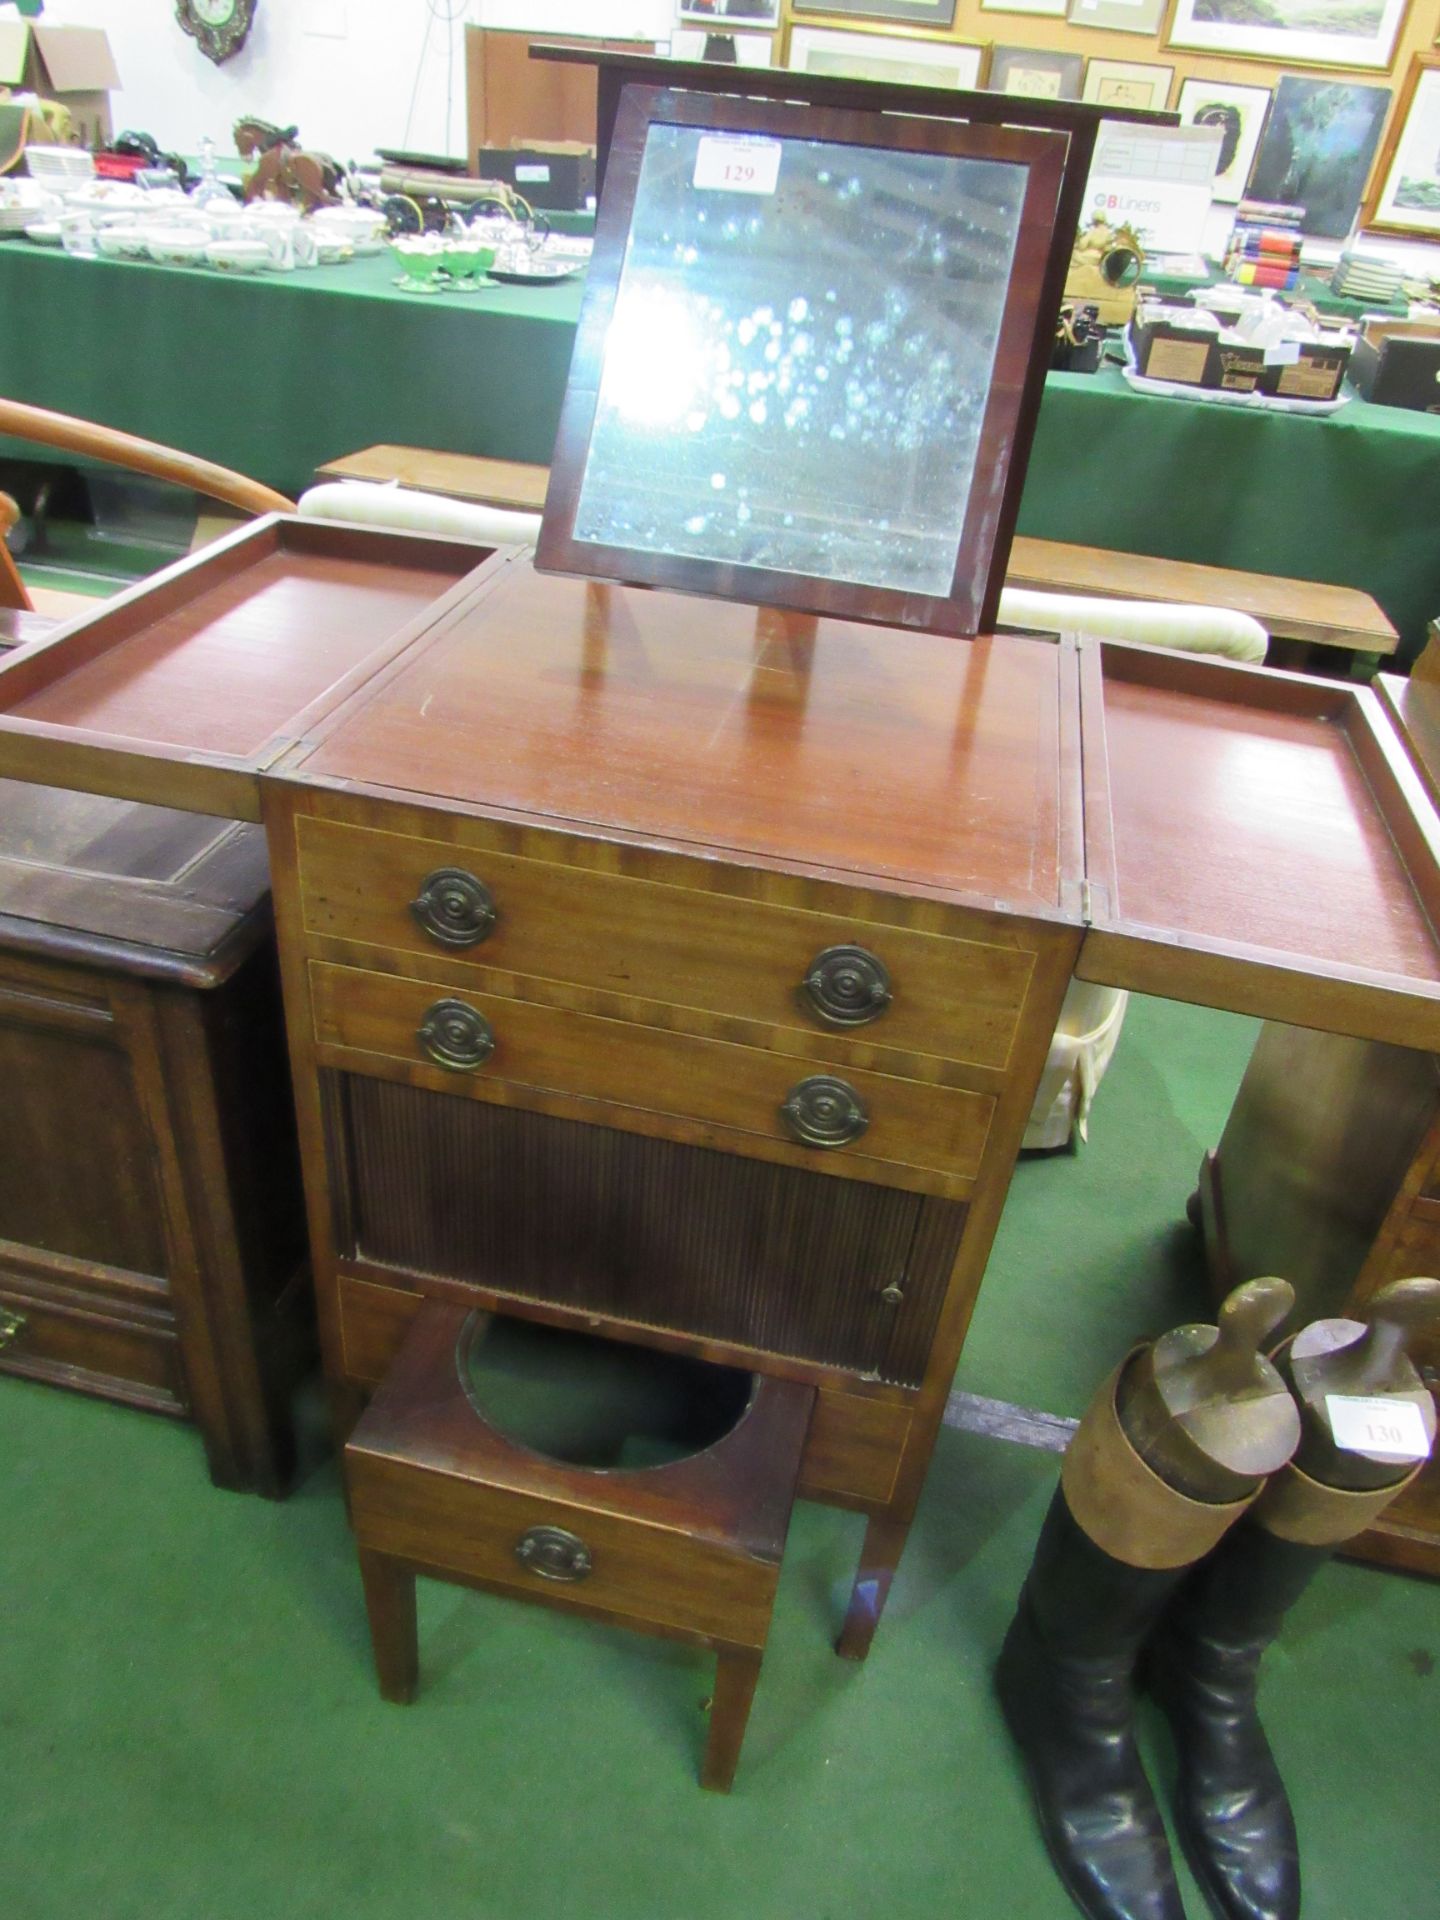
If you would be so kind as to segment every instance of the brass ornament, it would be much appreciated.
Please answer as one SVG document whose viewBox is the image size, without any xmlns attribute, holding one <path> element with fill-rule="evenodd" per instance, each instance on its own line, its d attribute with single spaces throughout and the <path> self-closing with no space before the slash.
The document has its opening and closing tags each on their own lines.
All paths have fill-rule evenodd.
<svg viewBox="0 0 1440 1920">
<path fill-rule="evenodd" d="M 1112 227 L 1103 217 L 1097 216 L 1077 236 L 1064 287 L 1064 300 L 1069 303 L 1094 305 L 1101 326 L 1124 326 L 1133 315 L 1138 283 L 1145 259 L 1144 248 L 1134 229 L 1127 224 Z"/>
</svg>

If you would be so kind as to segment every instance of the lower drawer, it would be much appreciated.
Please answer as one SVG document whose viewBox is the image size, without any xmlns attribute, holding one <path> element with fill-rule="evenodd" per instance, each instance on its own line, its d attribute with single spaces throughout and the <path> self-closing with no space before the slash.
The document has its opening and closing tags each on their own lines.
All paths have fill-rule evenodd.
<svg viewBox="0 0 1440 1920">
<path fill-rule="evenodd" d="M 26 1271 L 0 1254 L 0 1371 L 69 1387 L 150 1410 L 184 1416 L 190 1411 L 174 1317 L 162 1300 L 146 1300 L 119 1275 L 114 1290 L 95 1284 L 56 1282 Z"/>
<path fill-rule="evenodd" d="M 315 1038 L 337 1052 L 333 1063 L 362 1065 L 379 1057 L 438 1075 L 446 1088 L 525 1105 L 525 1088 L 595 1104 L 597 1116 L 622 1127 L 626 1111 L 666 1116 L 767 1141 L 839 1168 L 852 1158 L 873 1178 L 877 1164 L 922 1169 L 968 1184 L 978 1171 L 994 1106 L 994 1096 L 845 1068 L 829 1072 L 818 1064 L 763 1050 L 556 1008 L 355 969 L 311 963 Z"/>
</svg>

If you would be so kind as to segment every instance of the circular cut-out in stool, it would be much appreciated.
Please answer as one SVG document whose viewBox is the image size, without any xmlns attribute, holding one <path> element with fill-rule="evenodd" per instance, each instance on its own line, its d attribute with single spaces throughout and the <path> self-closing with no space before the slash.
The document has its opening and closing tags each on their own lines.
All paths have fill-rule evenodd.
<svg viewBox="0 0 1440 1920">
<path fill-rule="evenodd" d="M 468 1400 L 484 1421 L 507 1440 L 554 1461 L 598 1471 L 623 1472 L 662 1467 L 707 1451 L 735 1429 L 752 1403 L 756 1379 L 748 1372 L 579 1332 L 505 1317 L 475 1314 L 462 1327 L 455 1356 Z"/>
</svg>

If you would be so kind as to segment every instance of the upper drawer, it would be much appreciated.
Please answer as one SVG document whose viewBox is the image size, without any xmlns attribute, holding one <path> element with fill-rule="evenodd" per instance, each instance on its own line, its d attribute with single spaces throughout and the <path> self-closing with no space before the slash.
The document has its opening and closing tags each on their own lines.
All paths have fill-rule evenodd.
<svg viewBox="0 0 1440 1920">
<path fill-rule="evenodd" d="M 296 823 L 304 926 L 312 934 L 407 951 L 702 1011 L 996 1069 L 1006 1067 L 1033 965 L 1033 954 L 994 943 L 936 935 L 486 849 L 348 826 L 303 815 Z M 861 949 L 859 959 L 835 949 Z"/>
</svg>

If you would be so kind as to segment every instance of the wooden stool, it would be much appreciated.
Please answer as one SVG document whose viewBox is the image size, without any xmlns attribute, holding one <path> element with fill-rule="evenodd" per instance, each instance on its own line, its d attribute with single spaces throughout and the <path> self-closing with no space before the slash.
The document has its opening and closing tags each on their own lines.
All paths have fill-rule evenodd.
<svg viewBox="0 0 1440 1920">
<path fill-rule="evenodd" d="M 737 1423 L 706 1449 L 665 1465 L 602 1472 L 547 1457 L 509 1438 L 481 1414 L 465 1385 L 470 1344 L 485 1333 L 489 1316 L 433 1301 L 418 1313 L 390 1371 L 345 1448 L 345 1470 L 381 1694 L 395 1703 L 412 1700 L 419 1675 L 414 1577 L 418 1574 L 543 1602 L 578 1614 L 715 1650 L 718 1670 L 700 1784 L 722 1792 L 731 1786 L 763 1654 L 814 1389 L 758 1376 Z"/>
</svg>

